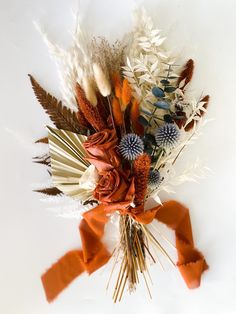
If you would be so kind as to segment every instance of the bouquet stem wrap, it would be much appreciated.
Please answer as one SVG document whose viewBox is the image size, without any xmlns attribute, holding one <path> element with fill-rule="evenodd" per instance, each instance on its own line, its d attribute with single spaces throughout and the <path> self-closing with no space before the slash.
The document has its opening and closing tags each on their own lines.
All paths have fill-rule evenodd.
<svg viewBox="0 0 236 314">
<path fill-rule="evenodd" d="M 42 276 L 42 281 L 47 299 L 50 302 L 54 300 L 60 292 L 61 292 L 78 276 L 85 271 L 90 274 L 106 264 L 111 256 L 102 241 L 104 233 L 104 227 L 108 220 L 107 214 L 118 210 L 122 214 L 130 214 L 138 222 L 144 224 L 149 224 L 155 219 L 165 224 L 175 232 L 176 241 L 176 245 L 178 256 L 177 266 L 186 284 L 190 289 L 199 287 L 202 274 L 208 267 L 204 257 L 194 246 L 189 210 L 177 201 L 171 200 L 163 204 L 138 214 L 132 214 L 128 209 L 129 201 L 109 204 L 102 204 L 84 213 L 79 228 L 82 244 L 82 249 L 69 251 L 47 270 Z M 126 198 L 129 199 L 129 195 L 133 193 L 133 182 Z"/>
</svg>

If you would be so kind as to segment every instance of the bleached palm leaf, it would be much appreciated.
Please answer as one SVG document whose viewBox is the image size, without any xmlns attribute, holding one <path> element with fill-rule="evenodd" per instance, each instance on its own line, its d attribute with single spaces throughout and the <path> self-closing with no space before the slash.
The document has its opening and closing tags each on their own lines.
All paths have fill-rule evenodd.
<svg viewBox="0 0 236 314">
<path fill-rule="evenodd" d="M 84 159 L 86 153 L 82 144 L 86 140 L 85 136 L 64 130 L 60 130 L 49 127 L 47 127 L 49 132 L 48 136 L 49 140 L 49 149 L 51 160 L 52 178 L 54 186 L 61 190 L 64 194 L 81 200 L 85 199 L 92 193 L 89 191 L 84 189 L 79 186 L 79 181 L 81 177 L 87 169 L 89 167 L 90 163 Z"/>
</svg>

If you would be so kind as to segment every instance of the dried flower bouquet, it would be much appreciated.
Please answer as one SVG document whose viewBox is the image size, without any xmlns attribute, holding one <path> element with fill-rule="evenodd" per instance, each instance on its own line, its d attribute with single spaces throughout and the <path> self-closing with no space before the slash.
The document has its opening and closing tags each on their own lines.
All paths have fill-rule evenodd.
<svg viewBox="0 0 236 314">
<path fill-rule="evenodd" d="M 160 191 L 170 192 L 173 185 L 190 179 L 186 170 L 178 179 L 173 172 L 174 164 L 186 146 L 196 137 L 209 101 L 209 95 L 201 96 L 197 101 L 187 90 L 193 74 L 194 62 L 190 58 L 184 66 L 177 64 L 176 59 L 164 48 L 164 39 L 159 30 L 155 29 L 151 20 L 144 11 L 140 11 L 133 31 L 122 40 L 110 45 L 107 40 L 90 38 L 84 34 L 78 23 L 73 39 L 72 46 L 66 51 L 50 42 L 46 34 L 39 29 L 57 63 L 61 80 L 61 89 L 63 100 L 59 101 L 44 90 L 31 75 L 29 75 L 34 92 L 38 100 L 56 127 L 47 126 L 48 136 L 38 140 L 37 143 L 49 144 L 49 151 L 46 155 L 35 158 L 35 162 L 41 163 L 47 166 L 52 179 L 52 186 L 37 191 L 52 196 L 69 196 L 84 207 L 79 227 L 81 238 L 82 248 L 69 251 L 47 270 L 42 276 L 42 281 L 49 303 L 79 275 L 85 271 L 90 274 L 104 265 L 113 257 L 114 266 L 120 265 L 113 295 L 114 302 L 120 301 L 126 286 L 131 292 L 135 289 L 142 275 L 150 293 L 149 265 L 158 261 L 158 253 L 162 254 L 175 266 L 172 260 L 154 232 L 149 227 L 155 219 L 165 224 L 175 232 L 178 260 L 176 265 L 189 288 L 199 287 L 202 272 L 208 268 L 207 264 L 203 256 L 194 246 L 190 218 L 188 209 L 177 201 L 172 200 L 162 203 L 160 199 Z M 118 212 L 120 240 L 112 253 L 103 242 L 105 224 Z M 155 207 L 149 208 L 145 203 L 150 197 L 156 201 Z"/>
</svg>

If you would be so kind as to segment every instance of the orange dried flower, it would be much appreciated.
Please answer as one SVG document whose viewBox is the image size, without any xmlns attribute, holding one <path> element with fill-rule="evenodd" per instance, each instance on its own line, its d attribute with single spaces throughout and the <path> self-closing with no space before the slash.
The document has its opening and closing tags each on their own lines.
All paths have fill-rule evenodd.
<svg viewBox="0 0 236 314">
<path fill-rule="evenodd" d="M 112 109 L 113 115 L 115 122 L 115 123 L 117 126 L 121 126 L 123 123 L 123 116 L 120 105 L 119 100 L 115 97 L 113 97 L 112 102 Z"/>
<path fill-rule="evenodd" d="M 150 156 L 144 153 L 145 154 L 140 155 L 134 162 L 134 169 L 133 167 L 134 172 L 135 192 L 135 200 L 134 200 L 136 205 L 140 205 L 144 203 L 144 199 L 145 197 L 148 184 L 148 180 L 151 162 Z"/>
<path fill-rule="evenodd" d="M 123 81 L 122 90 L 122 94 L 121 99 L 122 97 L 122 103 L 121 110 L 124 111 L 125 111 L 126 108 L 129 103 L 130 103 L 132 95 L 132 90 L 127 79 L 124 79 Z"/>
<path fill-rule="evenodd" d="M 87 99 L 83 90 L 79 84 L 77 82 L 76 89 L 76 96 L 79 106 L 79 107 L 83 114 L 86 120 L 91 124 L 94 129 L 99 131 L 104 129 L 106 128 L 106 124 L 103 120 L 96 107 L 92 106 L 92 105 Z"/>
<path fill-rule="evenodd" d="M 118 99 L 120 99 L 122 94 L 122 86 L 121 79 L 119 73 L 116 72 L 111 75 L 112 81 L 114 87 L 115 95 Z"/>
<path fill-rule="evenodd" d="M 130 111 L 130 118 L 134 132 L 139 135 L 142 136 L 144 132 L 144 128 L 140 123 L 138 119 L 140 115 L 139 104 L 137 100 L 136 99 L 132 99 L 132 103 Z"/>
</svg>

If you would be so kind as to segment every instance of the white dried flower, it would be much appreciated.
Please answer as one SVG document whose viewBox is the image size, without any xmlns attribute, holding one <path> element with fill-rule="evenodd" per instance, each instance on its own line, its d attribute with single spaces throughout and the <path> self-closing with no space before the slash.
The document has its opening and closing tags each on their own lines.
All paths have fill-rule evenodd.
<svg viewBox="0 0 236 314">
<path fill-rule="evenodd" d="M 109 81 L 104 72 L 99 64 L 95 63 L 93 65 L 93 71 L 95 80 L 98 88 L 101 94 L 105 97 L 109 96 L 111 93 L 111 86 Z"/>
<path fill-rule="evenodd" d="M 87 76 L 84 76 L 82 80 L 82 86 L 84 90 L 86 97 L 93 106 L 96 106 L 97 104 L 97 99 L 93 84 L 92 80 Z"/>
</svg>

